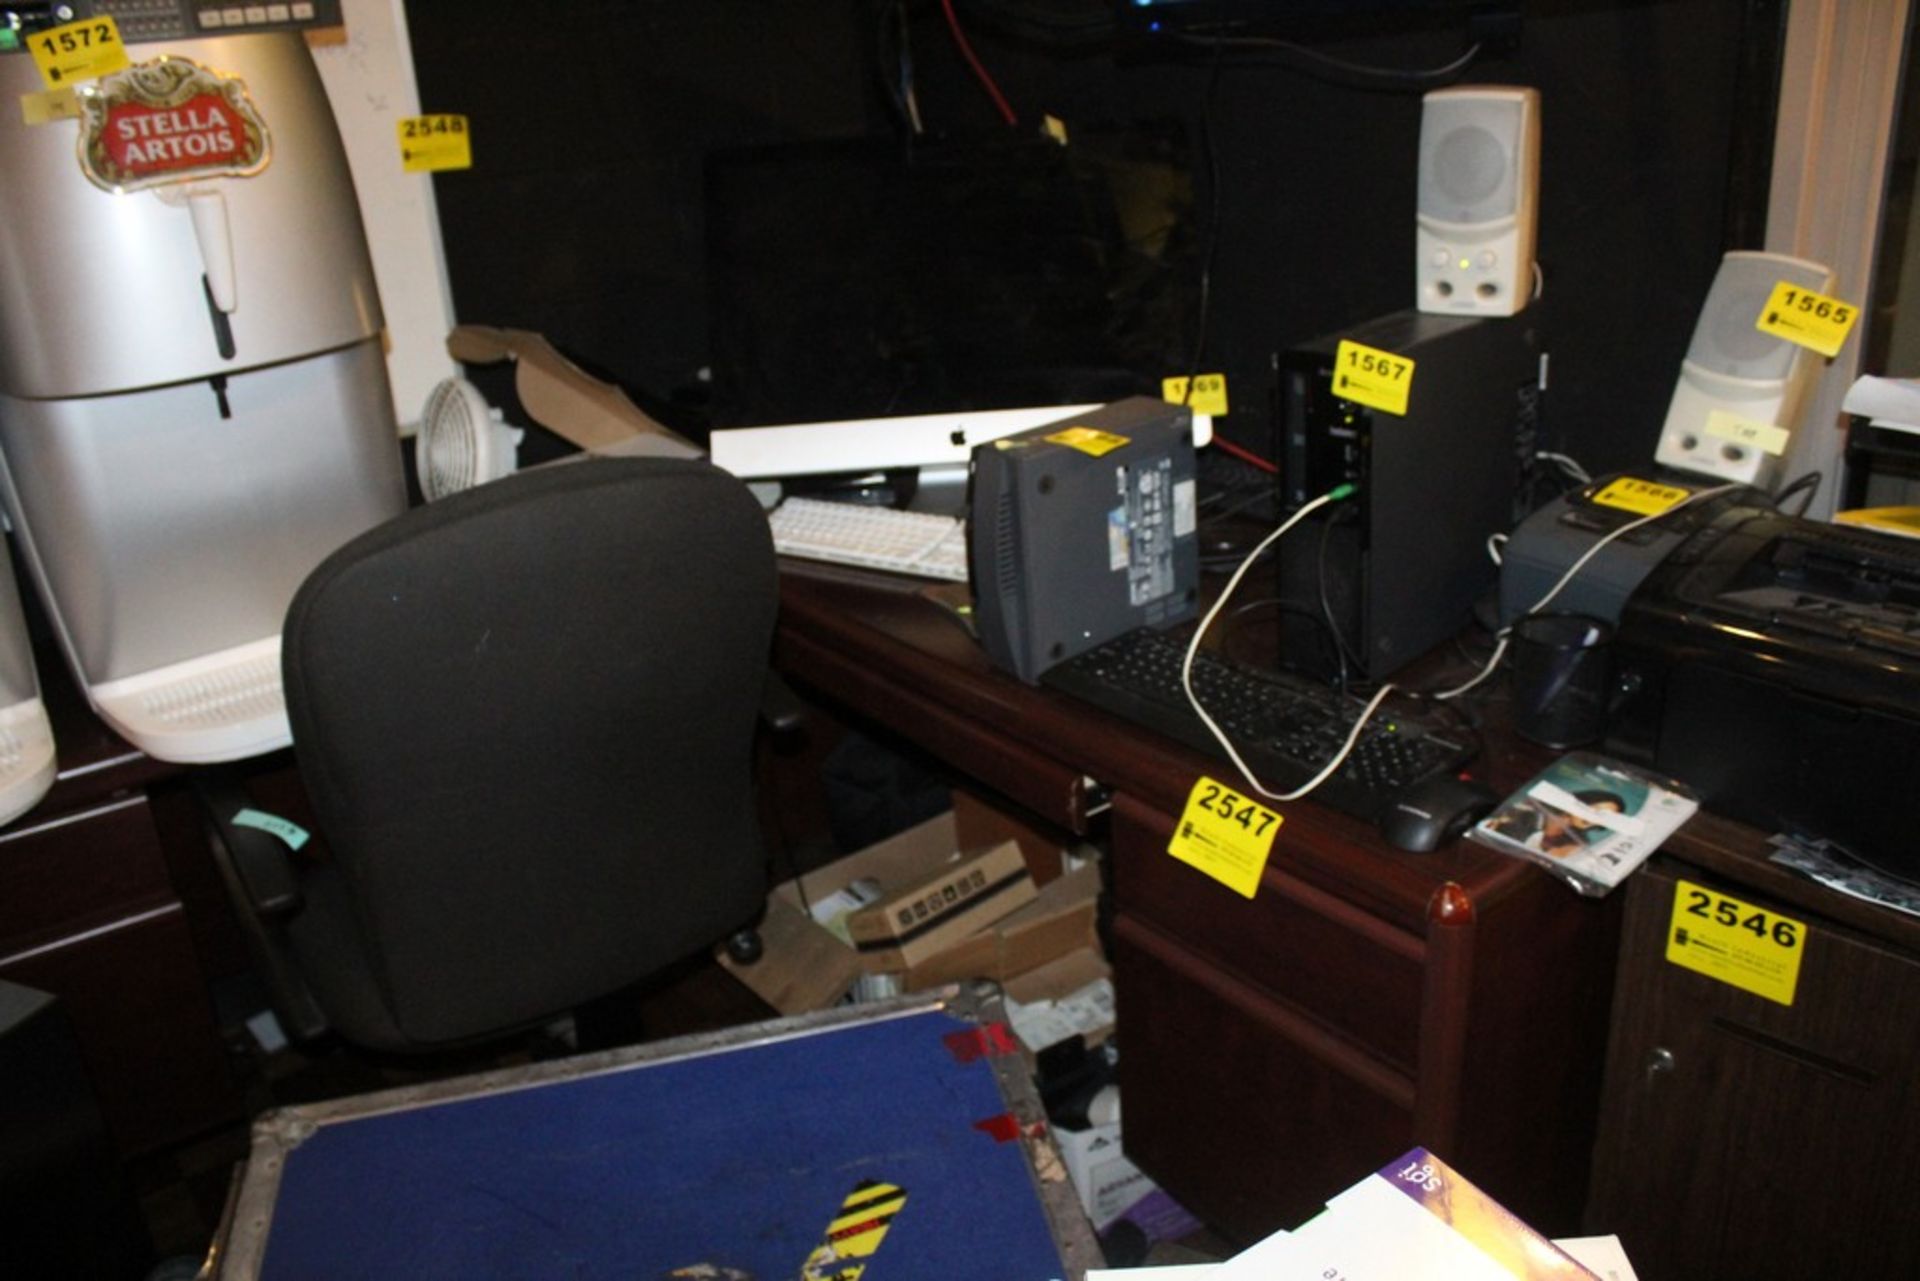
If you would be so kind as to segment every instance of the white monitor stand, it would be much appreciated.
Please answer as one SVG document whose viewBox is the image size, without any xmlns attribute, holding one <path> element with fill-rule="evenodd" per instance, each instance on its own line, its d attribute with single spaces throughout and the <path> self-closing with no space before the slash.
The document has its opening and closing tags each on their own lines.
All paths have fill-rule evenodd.
<svg viewBox="0 0 1920 1281">
<path fill-rule="evenodd" d="M 875 472 L 908 468 L 964 467 L 975 445 L 1034 427 L 1067 419 L 1099 407 L 1093 403 L 727 429 L 712 431 L 709 446 L 712 463 L 745 480 L 770 480 L 809 475 Z M 1211 417 L 1194 415 L 1194 442 L 1197 448 L 1211 442 Z"/>
</svg>

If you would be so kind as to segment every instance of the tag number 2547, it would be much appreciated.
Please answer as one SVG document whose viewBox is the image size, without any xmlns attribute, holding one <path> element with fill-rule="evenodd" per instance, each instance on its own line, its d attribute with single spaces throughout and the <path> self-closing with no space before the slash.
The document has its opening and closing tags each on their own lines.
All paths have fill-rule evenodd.
<svg viewBox="0 0 1920 1281">
<path fill-rule="evenodd" d="M 1216 784 L 1208 783 L 1204 787 L 1199 800 L 1200 806 L 1238 824 L 1257 836 L 1265 835 L 1277 818 L 1275 814 Z"/>
</svg>

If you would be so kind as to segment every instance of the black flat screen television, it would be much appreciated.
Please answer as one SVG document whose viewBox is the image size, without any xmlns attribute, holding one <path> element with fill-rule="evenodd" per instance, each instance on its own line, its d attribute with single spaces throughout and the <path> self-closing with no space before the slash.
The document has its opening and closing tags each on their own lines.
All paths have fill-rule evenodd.
<svg viewBox="0 0 1920 1281">
<path fill-rule="evenodd" d="M 1177 124 L 1075 129 L 1065 145 L 1039 137 L 931 140 L 860 139 L 720 150 L 707 157 L 706 192 L 713 424 L 726 427 L 1107 401 L 1138 393 L 1158 394 L 1162 377 L 1185 372 L 1198 322 L 1198 231 L 1185 136 Z"/>
</svg>

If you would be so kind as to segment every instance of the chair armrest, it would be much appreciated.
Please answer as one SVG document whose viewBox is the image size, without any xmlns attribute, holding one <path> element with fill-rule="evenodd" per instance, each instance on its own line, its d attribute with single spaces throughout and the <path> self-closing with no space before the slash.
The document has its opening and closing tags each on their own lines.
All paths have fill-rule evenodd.
<svg viewBox="0 0 1920 1281">
<path fill-rule="evenodd" d="M 238 776 L 217 768 L 204 767 L 194 772 L 190 781 L 202 809 L 211 853 L 222 879 L 245 945 L 282 1029 L 295 1040 L 311 1041 L 328 1031 L 329 1022 L 301 976 L 285 943 L 285 923 L 302 908 L 303 898 L 293 861 L 281 840 L 270 833 L 234 821 L 250 804 L 250 797 Z"/>
<path fill-rule="evenodd" d="M 254 911 L 264 917 L 286 918 L 299 910 L 303 899 L 286 844 L 270 833 L 236 822 L 236 817 L 251 807 L 250 798 L 239 781 L 227 773 L 208 770 L 197 773 L 194 782 L 218 853 L 222 848 L 234 879 L 234 885 Z"/>
<path fill-rule="evenodd" d="M 806 718 L 805 705 L 799 696 L 777 672 L 769 669 L 764 685 L 760 708 L 760 719 L 775 735 L 784 736 L 798 732 L 803 726 Z"/>
</svg>

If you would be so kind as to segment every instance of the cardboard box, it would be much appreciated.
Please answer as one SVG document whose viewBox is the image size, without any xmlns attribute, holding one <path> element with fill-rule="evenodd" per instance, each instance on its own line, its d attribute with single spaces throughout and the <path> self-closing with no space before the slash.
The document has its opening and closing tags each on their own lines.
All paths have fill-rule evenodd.
<svg viewBox="0 0 1920 1281">
<path fill-rule="evenodd" d="M 1148 1178 L 1123 1152 L 1121 1120 L 1077 1131 L 1056 1127 L 1053 1132 L 1077 1195 L 1096 1232 L 1103 1233 L 1122 1219 L 1132 1220 L 1150 1242 L 1176 1239 L 1199 1229 L 1203 1225 Z"/>
<path fill-rule="evenodd" d="M 865 967 L 876 972 L 906 972 L 1034 899 L 1037 891 L 1018 844 L 1004 841 L 977 851 L 965 851 L 909 871 L 905 866 L 889 877 L 875 877 L 881 885 L 880 901 L 851 913 L 845 924 Z"/>
<path fill-rule="evenodd" d="M 1042 886 L 1032 901 L 976 933 L 960 939 L 934 955 L 901 971 L 904 990 L 918 990 L 944 983 L 982 977 L 1010 983 L 1061 956 L 1098 947 L 1096 924 L 1099 869 L 1090 865 Z"/>
<path fill-rule="evenodd" d="M 1006 808 L 966 790 L 955 788 L 952 793 L 953 813 L 961 849 L 1010 839 L 1018 843 L 1037 884 L 1044 888 L 1061 875 L 1068 865 L 1070 846 L 1040 827 L 1036 821 L 1018 816 Z"/>
<path fill-rule="evenodd" d="M 938 949 L 915 948 L 918 962 L 903 962 L 889 946 L 864 955 L 808 916 L 808 907 L 826 901 L 856 881 L 874 880 L 888 902 L 931 880 L 951 878 L 962 865 L 973 866 L 958 855 L 953 815 L 946 813 L 901 834 L 774 887 L 760 929 L 765 953 L 753 964 L 741 966 L 719 949 L 716 954 L 723 967 L 780 1013 L 794 1014 L 829 1008 L 844 999 L 864 973 L 896 972 L 904 989 L 925 987 L 963 977 L 1007 978 L 1010 966 L 1031 967 L 1049 959 L 1055 949 L 1068 950 L 1093 941 L 1092 899 L 1098 882 L 1090 877 L 1049 889 L 1044 901 L 1025 872 L 1016 847 L 1007 841 L 971 855 L 994 855 L 989 864 L 1010 872 L 1017 863 L 1021 870 L 1013 888 L 991 897 L 972 895 L 939 915 L 964 924 L 966 929 L 944 931 L 945 945 Z"/>
<path fill-rule="evenodd" d="M 1076 1034 L 1089 1046 L 1098 1045 L 1113 1032 L 1115 1007 L 1110 968 L 1097 946 L 1082 947 L 1003 981 L 1003 991 L 1011 1025 L 1031 1056 Z"/>
<path fill-rule="evenodd" d="M 516 363 L 515 390 L 523 408 L 541 426 L 586 451 L 651 454 L 686 458 L 703 456 L 701 449 L 645 413 L 620 388 L 589 375 L 555 349 L 545 337 L 531 331 L 462 324 L 448 334 L 448 353 L 463 364 L 491 364 L 510 359 Z"/>
<path fill-rule="evenodd" d="M 1055 1128 L 1054 1135 L 1079 1198 L 1096 1232 L 1105 1230 L 1157 1186 L 1126 1157 L 1122 1149 L 1120 1122 L 1113 1122 L 1078 1131 Z"/>
</svg>

